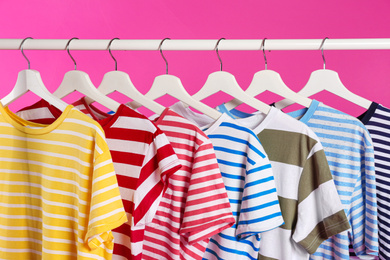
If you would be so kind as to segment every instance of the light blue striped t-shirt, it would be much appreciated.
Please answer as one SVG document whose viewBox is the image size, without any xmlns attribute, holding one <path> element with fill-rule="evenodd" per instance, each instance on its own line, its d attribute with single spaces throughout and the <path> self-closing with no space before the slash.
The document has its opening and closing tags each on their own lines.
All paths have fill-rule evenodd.
<svg viewBox="0 0 390 260">
<path fill-rule="evenodd" d="M 344 209 L 352 228 L 347 232 L 343 232 L 330 238 L 321 244 L 318 250 L 311 257 L 311 259 L 350 259 L 348 247 L 351 243 L 357 256 L 363 257 L 378 256 L 378 238 L 377 205 L 373 143 L 368 131 L 364 125 L 357 119 L 345 113 L 327 106 L 320 102 L 313 100 L 310 107 L 301 109 L 287 114 L 306 124 L 317 134 L 324 148 L 325 152 L 341 201 L 345 207 Z"/>
<path fill-rule="evenodd" d="M 195 123 L 207 134 L 213 144 L 214 148 L 231 206 L 236 222 L 232 227 L 224 230 L 211 238 L 204 255 L 203 259 L 246 259 L 257 260 L 260 240 L 260 233 L 276 228 L 284 223 L 280 208 L 273 174 L 269 160 L 259 140 L 252 130 L 238 124 L 225 113 L 216 121 L 204 115 L 198 114 L 185 107 L 179 102 L 170 107 L 175 111 Z"/>
</svg>

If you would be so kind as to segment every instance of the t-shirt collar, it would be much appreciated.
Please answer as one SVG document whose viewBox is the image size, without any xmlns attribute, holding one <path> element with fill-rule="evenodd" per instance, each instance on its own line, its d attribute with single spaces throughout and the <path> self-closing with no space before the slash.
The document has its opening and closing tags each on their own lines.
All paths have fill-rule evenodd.
<svg viewBox="0 0 390 260">
<path fill-rule="evenodd" d="M 370 120 L 374 114 L 379 105 L 378 103 L 374 102 L 373 101 L 367 111 L 364 112 L 364 113 L 357 117 L 365 126 Z"/>
<path fill-rule="evenodd" d="M 68 116 L 70 112 L 74 107 L 72 105 L 68 105 L 65 109 L 53 123 L 48 125 L 36 123 L 22 119 L 11 111 L 10 111 L 8 107 L 3 107 L 0 103 L 0 114 L 2 114 L 6 121 L 20 131 L 29 134 L 35 134 L 37 135 L 42 134 L 46 134 L 54 130 L 59 127 L 62 123 Z"/>
<path fill-rule="evenodd" d="M 227 110 L 226 105 L 222 104 L 218 106 L 218 109 L 222 112 L 228 111 L 232 117 L 233 118 L 240 124 L 245 126 L 249 128 L 254 132 L 257 134 L 264 130 L 272 120 L 276 117 L 278 112 L 283 113 L 278 109 L 272 106 L 268 114 L 265 114 L 260 112 L 256 112 L 252 114 L 247 113 L 236 109 L 233 109 L 229 111 Z M 251 125 L 247 124 L 250 122 Z"/>
<path fill-rule="evenodd" d="M 313 99 L 311 103 L 309 108 L 305 108 L 294 111 L 287 113 L 289 115 L 294 118 L 296 118 L 300 121 L 306 124 L 307 124 L 317 109 L 320 104 L 320 102 L 316 100 Z"/>
<path fill-rule="evenodd" d="M 226 113 L 222 113 L 222 114 L 217 120 L 213 120 L 213 119 L 206 115 L 197 113 L 193 111 L 189 108 L 185 107 L 183 103 L 179 101 L 171 106 L 171 109 L 175 111 L 187 119 L 194 123 L 207 135 L 211 134 L 214 130 L 220 126 L 222 122 L 226 121 L 229 117 Z"/>
<path fill-rule="evenodd" d="M 79 102 L 83 104 L 88 112 L 92 117 L 95 121 L 96 121 L 102 126 L 105 131 L 110 128 L 113 124 L 118 118 L 120 116 L 124 113 L 126 108 L 132 109 L 122 104 L 120 105 L 115 114 L 109 114 L 102 111 L 91 104 L 88 104 L 83 96 L 80 100 L 75 102 L 74 104 Z M 100 119 L 96 117 L 96 113 L 98 113 L 101 115 L 106 117 L 102 119 Z"/>
</svg>

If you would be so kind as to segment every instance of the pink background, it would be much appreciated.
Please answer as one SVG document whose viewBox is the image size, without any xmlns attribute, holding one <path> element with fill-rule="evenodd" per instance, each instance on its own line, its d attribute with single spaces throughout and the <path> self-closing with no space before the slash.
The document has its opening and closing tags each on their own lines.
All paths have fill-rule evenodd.
<svg viewBox="0 0 390 260">
<path fill-rule="evenodd" d="M 222 0 L 214 1 L 135 1 L 115 0 L 51 1 L 47 0 L 11 1 L 2 0 L 0 4 L 0 38 L 24 38 L 28 36 L 39 38 L 68 39 L 72 37 L 83 39 L 108 39 L 116 37 L 124 39 L 161 39 L 168 37 L 175 39 L 216 39 L 223 37 L 230 39 L 280 39 L 359 38 L 390 38 L 390 1 L 386 0 L 369 1 L 365 0 L 324 1 L 310 0 L 293 1 L 287 0 L 261 1 L 257 0 L 245 1 Z M 356 94 L 390 107 L 390 50 L 375 50 L 357 51 L 324 51 L 328 68 L 338 72 L 342 81 L 347 88 Z M 170 73 L 179 77 L 190 95 L 199 90 L 210 73 L 219 70 L 219 64 L 215 53 L 210 51 L 166 51 Z M 322 60 L 320 51 L 267 51 L 268 68 L 279 72 L 287 86 L 296 91 L 303 87 L 313 70 L 322 69 Z M 155 76 L 165 73 L 165 64 L 157 51 L 117 51 L 113 53 L 118 61 L 118 69 L 128 73 L 136 87 L 144 94 L 149 89 Z M 45 84 L 50 91 L 54 91 L 61 81 L 65 72 L 73 69 L 73 65 L 65 51 L 25 51 L 31 62 L 31 68 L 39 71 Z M 243 89 L 247 88 L 255 72 L 264 69 L 264 61 L 261 51 L 220 51 L 225 70 L 233 74 Z M 87 72 L 95 85 L 99 85 L 104 73 L 114 69 L 114 64 L 107 51 L 72 51 L 78 65 L 78 69 Z M 5 96 L 13 88 L 19 71 L 27 68 L 27 64 L 19 50 L 0 50 L 0 66 L 1 80 L 0 97 Z M 364 109 L 328 93 L 322 93 L 315 96 L 318 100 L 355 116 L 360 114 Z M 33 95 L 28 94 L 12 104 L 11 109 L 15 110 L 38 99 Z M 225 95 L 209 98 L 203 102 L 214 106 L 230 99 Z M 266 102 L 271 102 L 279 99 L 272 95 L 260 95 L 258 98 Z M 157 100 L 167 106 L 175 100 L 165 97 Z M 124 103 L 126 98 L 117 95 L 112 97 Z M 78 96 L 73 94 L 67 101 L 75 100 Z"/>
</svg>

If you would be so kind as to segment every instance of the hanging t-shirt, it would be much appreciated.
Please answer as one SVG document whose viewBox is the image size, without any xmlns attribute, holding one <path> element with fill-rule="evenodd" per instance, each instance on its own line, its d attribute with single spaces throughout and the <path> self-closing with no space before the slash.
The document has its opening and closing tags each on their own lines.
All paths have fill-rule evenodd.
<svg viewBox="0 0 390 260">
<path fill-rule="evenodd" d="M 0 155 L 0 259 L 111 259 L 113 246 L 113 237 L 111 231 L 127 221 L 110 153 L 102 129 L 96 122 L 70 106 L 50 125 L 44 125 L 31 122 L 22 119 L 0 105 L 0 136 L 1 140 Z"/>
<path fill-rule="evenodd" d="M 360 116 L 359 118 L 369 131 L 374 145 L 375 165 L 376 189 L 377 193 L 378 213 L 379 246 L 379 259 L 384 260 L 390 259 L 390 217 L 389 213 L 390 205 L 390 198 L 389 194 L 390 188 L 390 174 L 389 176 L 390 165 L 390 109 L 374 102 L 373 102 L 367 111 Z"/>
<path fill-rule="evenodd" d="M 148 119 L 125 105 L 121 105 L 114 115 L 105 114 L 93 106 L 88 105 L 83 98 L 74 103 L 75 107 L 99 122 L 104 129 L 116 172 L 122 198 L 129 221 L 125 224 L 113 230 L 115 240 L 114 259 L 140 259 L 142 254 L 142 243 L 145 224 L 151 221 L 156 211 L 162 195 L 166 188 L 169 177 L 181 167 L 179 161 L 165 134 Z M 34 121 L 47 121 L 58 116 L 58 110 L 43 100 L 18 112 L 19 115 Z"/>
<path fill-rule="evenodd" d="M 267 115 L 260 113 L 254 115 L 243 113 L 237 110 L 227 111 L 224 105 L 220 105 L 217 109 L 233 116 L 230 112 L 239 117 L 247 117 L 240 119 L 235 119 L 241 124 L 250 128 L 256 133 L 269 157 L 275 177 L 277 191 L 285 224 L 278 228 L 261 234 L 259 259 L 264 260 L 273 259 L 284 260 L 288 259 L 294 260 L 309 259 L 310 254 L 315 252 L 319 245 L 328 237 L 348 229 L 349 225 L 332 178 L 323 148 L 317 136 L 304 124 L 288 116 L 276 108 L 272 108 Z"/>
<path fill-rule="evenodd" d="M 350 259 L 348 247 L 352 243 L 356 255 L 364 257 L 372 257 L 378 255 L 378 238 L 377 205 L 375 175 L 374 156 L 373 144 L 370 136 L 364 125 L 357 119 L 349 115 L 325 105 L 313 99 L 310 107 L 289 113 L 293 117 L 308 125 L 319 137 L 323 145 L 338 192 L 351 226 L 350 230 L 334 236 L 323 243 L 319 248 L 316 253 L 311 256 L 311 259 Z"/>
<path fill-rule="evenodd" d="M 234 220 L 221 174 L 212 144 L 208 138 L 196 125 L 167 108 L 155 122 L 166 134 L 171 143 L 183 166 L 181 170 L 172 176 L 167 192 L 163 196 L 156 215 L 152 222 L 146 226 L 143 254 L 143 259 L 172 259 L 176 260 L 183 259 L 187 260 L 196 259 L 202 259 L 205 250 L 210 237 L 233 225 Z"/>
<path fill-rule="evenodd" d="M 215 235 L 211 238 L 204 255 L 202 259 L 257 259 L 259 248 L 261 232 L 271 230 L 284 224 L 276 191 L 275 181 L 269 160 L 256 135 L 249 129 L 238 124 L 226 114 L 222 114 L 220 118 L 216 121 L 205 115 L 195 113 L 180 102 L 170 107 L 175 111 L 198 125 L 212 141 L 229 199 L 231 208 L 235 219 L 235 225 Z"/>
</svg>

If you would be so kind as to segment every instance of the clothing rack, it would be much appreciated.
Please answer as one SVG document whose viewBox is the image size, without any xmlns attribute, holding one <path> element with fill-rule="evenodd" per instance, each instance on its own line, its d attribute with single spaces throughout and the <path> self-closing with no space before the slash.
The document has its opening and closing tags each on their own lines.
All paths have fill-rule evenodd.
<svg viewBox="0 0 390 260">
<path fill-rule="evenodd" d="M 323 49 L 326 50 L 381 50 L 390 49 L 390 38 L 374 38 L 370 39 L 367 38 L 363 39 L 328 39 L 324 42 Z M 265 42 L 265 50 L 319 50 L 323 39 L 267 39 Z M 183 51 L 192 50 L 209 51 L 214 50 L 218 39 L 213 40 L 209 39 L 174 39 L 164 41 L 163 50 L 174 50 Z M 162 40 L 151 39 L 139 40 L 141 39 L 120 39 L 112 42 L 111 46 L 111 50 L 157 50 Z M 32 50 L 65 50 L 68 39 L 27 39 L 23 45 L 23 49 Z M 263 39 L 228 39 L 220 41 L 218 48 L 220 50 L 260 50 Z M 80 39 L 72 41 L 69 47 L 72 50 L 107 50 L 110 39 Z M 0 49 L 5 50 L 18 50 L 23 39 L 0 39 Z"/>
</svg>

